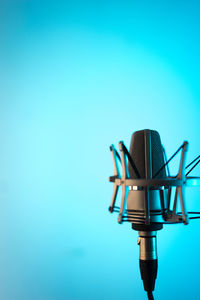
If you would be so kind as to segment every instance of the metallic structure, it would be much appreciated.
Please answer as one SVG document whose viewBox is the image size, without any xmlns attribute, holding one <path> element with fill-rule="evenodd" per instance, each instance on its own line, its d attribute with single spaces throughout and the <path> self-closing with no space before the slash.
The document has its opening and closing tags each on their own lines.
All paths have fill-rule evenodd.
<svg viewBox="0 0 200 300">
<path fill-rule="evenodd" d="M 185 193 L 185 187 L 189 186 L 191 187 L 200 186 L 200 177 L 190 177 L 185 175 L 185 171 L 191 163 L 186 167 L 186 156 L 188 149 L 188 142 L 184 142 L 181 147 L 182 151 L 179 170 L 177 176 L 168 176 L 164 179 L 154 179 L 151 175 L 149 178 L 139 179 L 131 179 L 128 174 L 127 159 L 129 157 L 127 154 L 127 150 L 122 140 L 119 144 L 120 156 L 113 144 L 110 148 L 112 154 L 114 170 L 114 176 L 109 177 L 109 181 L 114 183 L 114 187 L 112 199 L 109 209 L 110 213 L 119 211 L 118 222 L 122 223 L 126 221 L 133 223 L 145 223 L 147 226 L 151 221 L 155 223 L 169 224 L 176 223 L 181 223 L 188 224 L 189 220 L 188 213 L 186 208 Z M 147 197 L 143 197 L 144 201 L 137 201 L 136 207 L 134 207 L 137 212 L 135 215 L 134 213 L 134 209 L 130 210 L 125 209 L 128 192 L 136 196 L 137 191 L 143 191 Z M 115 205 L 119 186 L 122 186 L 122 195 L 120 208 Z M 151 195 L 157 193 L 158 201 L 153 203 L 150 201 Z M 178 196 L 181 204 L 181 213 L 177 211 L 177 206 Z M 122 177 L 120 174 L 117 159 L 119 159 L 122 167 Z M 172 188 L 175 188 L 175 196 L 172 200 Z M 169 210 L 173 202 L 173 210 Z M 140 216 L 138 218 L 138 210 L 140 212 Z M 169 161 L 164 165 L 168 164 Z"/>
<path fill-rule="evenodd" d="M 119 212 L 118 219 L 118 223 L 128 222 L 132 223 L 132 228 L 139 232 L 138 244 L 140 247 L 140 270 L 145 289 L 148 295 L 148 299 L 153 299 L 152 291 L 154 290 L 155 281 L 157 274 L 157 255 L 156 236 L 157 230 L 163 229 L 163 224 L 168 224 L 183 223 L 187 225 L 190 219 L 200 218 L 200 212 L 188 212 L 186 207 L 185 190 L 187 186 L 193 187 L 200 186 L 200 177 L 191 177 L 187 175 L 197 166 L 200 161 L 200 155 L 186 166 L 186 158 L 188 150 L 188 143 L 186 140 L 171 157 L 167 162 L 165 150 L 161 144 L 160 137 L 157 131 L 147 129 L 141 131 L 135 132 L 132 137 L 131 147 L 129 152 L 123 142 L 119 142 L 120 155 L 112 144 L 110 147 L 113 161 L 114 175 L 108 178 L 114 185 L 112 199 L 109 212 Z M 181 150 L 181 157 L 178 172 L 176 176 L 171 176 L 169 170 L 168 164 Z M 122 190 L 121 203 L 120 207 L 115 205 L 118 191 L 121 185 Z M 134 144 L 138 149 L 134 155 Z M 179 201 L 181 212 L 177 211 Z M 121 165 L 121 174 L 120 170 L 118 161 Z"/>
</svg>

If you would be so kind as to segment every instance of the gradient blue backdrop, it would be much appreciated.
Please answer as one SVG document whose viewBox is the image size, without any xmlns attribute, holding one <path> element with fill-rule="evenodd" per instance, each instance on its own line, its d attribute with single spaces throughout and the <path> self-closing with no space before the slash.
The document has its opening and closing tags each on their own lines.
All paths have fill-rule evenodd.
<svg viewBox="0 0 200 300">
<path fill-rule="evenodd" d="M 137 232 L 132 231 L 129 224 L 117 225 L 117 215 L 110 215 L 107 211 L 112 196 L 112 185 L 108 183 L 108 176 L 112 175 L 112 162 L 108 146 L 123 139 L 128 147 L 132 131 L 147 128 L 158 130 L 169 157 L 185 139 L 190 141 L 189 162 L 200 152 L 199 126 L 200 114 L 200 61 L 199 57 L 200 47 L 200 7 L 198 1 L 88 1 L 0 0 L 0 73 L 1 77 L 0 120 L 0 300 L 97 300 L 146 299 L 139 273 L 138 260 Z M 156 284 L 155 299 L 200 299 L 199 284 L 200 254 L 200 221 L 196 220 L 187 225 L 166 226 L 158 235 L 159 270 Z M 188 209 L 200 210 L 200 189 L 187 190 Z M 176 170 L 179 161 L 175 161 L 172 171 Z M 200 167 L 194 174 L 200 174 Z"/>
</svg>

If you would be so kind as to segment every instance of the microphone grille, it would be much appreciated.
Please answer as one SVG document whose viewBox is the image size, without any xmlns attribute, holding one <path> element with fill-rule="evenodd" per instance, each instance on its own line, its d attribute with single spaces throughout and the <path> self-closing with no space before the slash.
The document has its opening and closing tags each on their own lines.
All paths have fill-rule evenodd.
<svg viewBox="0 0 200 300">
<path fill-rule="evenodd" d="M 132 135 L 129 152 L 135 166 L 136 170 L 132 167 L 130 163 L 128 163 L 128 166 L 130 177 L 134 179 L 138 178 L 138 172 L 141 178 L 146 178 L 147 170 L 146 171 L 147 166 L 146 162 L 147 158 L 147 152 L 149 156 L 150 154 L 150 158 L 151 164 L 147 167 L 151 168 L 150 172 L 153 177 L 164 164 L 164 157 L 163 150 L 159 133 L 154 130 L 145 129 L 147 130 L 142 130 L 134 132 Z M 166 170 L 164 167 L 155 178 L 162 178 L 166 177 Z"/>
</svg>

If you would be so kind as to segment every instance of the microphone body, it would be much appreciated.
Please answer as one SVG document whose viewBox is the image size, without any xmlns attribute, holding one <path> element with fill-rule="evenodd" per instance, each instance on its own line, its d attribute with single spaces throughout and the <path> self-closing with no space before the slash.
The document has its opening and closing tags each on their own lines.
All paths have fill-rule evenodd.
<svg viewBox="0 0 200 300">
<path fill-rule="evenodd" d="M 157 254 L 157 241 L 156 232 L 164 226 L 162 225 L 163 219 L 162 214 L 157 214 L 162 210 L 160 198 L 160 190 L 154 189 L 149 189 L 148 187 L 139 189 L 133 186 L 129 191 L 127 199 L 127 212 L 131 214 L 131 218 L 127 218 L 132 222 L 132 228 L 139 231 L 139 235 L 138 244 L 140 248 L 140 257 L 139 262 L 141 277 L 143 281 L 144 288 L 149 294 L 154 290 L 157 274 L 158 263 Z M 132 136 L 129 152 L 132 159 L 138 172 L 136 173 L 129 163 L 128 167 L 130 178 L 134 179 L 138 178 L 138 173 L 139 173 L 140 178 L 152 179 L 154 174 L 161 168 L 164 163 L 164 156 L 159 134 L 155 131 L 151 130 L 136 131 Z M 159 178 L 166 178 L 166 172 L 164 168 L 159 175 Z M 147 221 L 145 214 L 147 208 L 149 215 Z M 163 203 L 165 208 L 166 203 Z"/>
<path fill-rule="evenodd" d="M 164 164 L 164 160 L 163 149 L 161 143 L 160 137 L 157 131 L 149 130 L 136 131 L 132 136 L 129 152 L 131 157 L 134 162 L 137 173 L 135 171 L 132 167 L 130 163 L 128 163 L 128 169 L 130 178 L 134 179 L 138 179 L 138 177 L 148 179 L 152 179 L 154 175 Z M 167 192 L 164 189 L 163 192 L 161 186 L 159 191 L 159 189 L 152 189 L 134 186 L 129 188 L 129 192 L 127 198 L 127 210 L 130 214 L 131 218 L 128 219 L 134 224 L 144 224 L 145 211 L 148 207 L 149 215 L 149 223 L 162 223 L 163 221 L 162 214 L 157 212 L 161 212 L 163 208 L 165 209 L 167 208 L 166 197 L 164 196 L 164 204 L 160 200 L 160 191 L 164 194 Z M 158 179 L 166 178 L 166 170 L 164 169 L 155 177 Z"/>
</svg>

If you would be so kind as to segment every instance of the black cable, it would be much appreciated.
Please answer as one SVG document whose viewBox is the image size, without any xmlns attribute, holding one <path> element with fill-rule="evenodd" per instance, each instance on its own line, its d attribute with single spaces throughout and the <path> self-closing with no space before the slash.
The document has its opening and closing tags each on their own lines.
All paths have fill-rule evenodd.
<svg viewBox="0 0 200 300">
<path fill-rule="evenodd" d="M 187 172 L 186 176 L 199 164 L 200 160 L 198 160 L 198 162 Z"/>
<path fill-rule="evenodd" d="M 165 169 L 165 165 L 166 167 L 170 161 L 176 156 L 178 152 L 182 149 L 184 144 L 182 144 L 178 149 L 170 158 L 157 172 L 158 173 L 154 174 L 152 178 L 155 178 L 163 169 L 164 167 Z"/>
<path fill-rule="evenodd" d="M 164 147 L 162 146 L 164 157 L 166 163 L 167 161 L 167 157 L 166 152 Z M 167 169 L 168 176 L 170 176 L 169 165 L 168 164 L 166 165 Z"/>
<path fill-rule="evenodd" d="M 154 300 L 153 294 L 152 291 L 147 291 L 148 300 Z"/>
<path fill-rule="evenodd" d="M 186 169 L 192 165 L 196 160 L 200 158 L 200 155 L 196 157 L 192 162 L 187 165 L 185 169 Z"/>
</svg>

